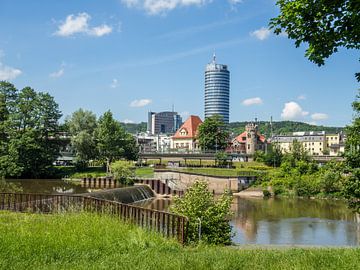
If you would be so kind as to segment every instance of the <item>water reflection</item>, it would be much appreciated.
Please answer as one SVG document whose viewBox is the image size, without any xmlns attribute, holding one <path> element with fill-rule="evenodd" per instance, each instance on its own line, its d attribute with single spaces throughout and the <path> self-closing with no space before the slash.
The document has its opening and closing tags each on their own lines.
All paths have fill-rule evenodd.
<svg viewBox="0 0 360 270">
<path fill-rule="evenodd" d="M 241 198 L 235 197 L 232 206 L 232 210 L 234 215 L 231 221 L 235 234 L 233 241 L 239 244 L 267 244 L 290 245 L 341 245 L 353 246 L 360 245 L 360 216 L 355 214 L 349 210 L 344 202 L 327 200 L 285 199 L 255 199 Z M 142 205 L 149 208 L 161 210 L 168 210 L 171 203 L 170 200 L 155 199 L 149 202 L 142 202 Z"/>
<path fill-rule="evenodd" d="M 73 194 L 90 192 L 99 189 L 93 189 L 89 188 L 70 182 L 66 182 L 62 180 L 57 180 L 55 179 L 45 180 L 23 179 L 19 180 L 18 179 L 14 180 L 5 180 L 9 183 L 13 183 L 22 188 L 22 193 L 29 193 L 52 194 Z"/>
</svg>

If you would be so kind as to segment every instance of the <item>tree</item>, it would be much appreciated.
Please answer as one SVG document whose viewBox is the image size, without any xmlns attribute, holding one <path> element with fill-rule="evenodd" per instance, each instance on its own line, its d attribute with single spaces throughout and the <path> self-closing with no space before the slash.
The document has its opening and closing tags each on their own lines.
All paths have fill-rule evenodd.
<svg viewBox="0 0 360 270">
<path fill-rule="evenodd" d="M 199 132 L 197 136 L 200 146 L 202 150 L 223 150 L 227 147 L 229 135 L 224 123 L 219 115 L 215 115 L 206 119 L 199 127 Z"/>
<path fill-rule="evenodd" d="M 345 154 L 346 162 L 352 172 L 351 176 L 349 177 L 345 183 L 345 194 L 351 207 L 360 213 L 360 89 L 356 99 L 352 105 L 355 113 L 353 121 L 351 125 L 347 126 L 347 137 L 345 150 Z"/>
<path fill-rule="evenodd" d="M 5 82 L 0 82 L 0 117 L 2 121 L 0 123 L 0 134 L 1 138 L 0 145 L 0 150 L 1 154 L 0 161 L 0 175 L 7 177 L 35 177 L 48 176 L 48 171 L 59 154 L 59 141 L 57 140 L 58 124 L 61 113 L 58 108 L 58 104 L 54 101 L 53 97 L 46 93 L 38 93 L 30 87 L 26 87 L 19 92 L 12 84 Z"/>
<path fill-rule="evenodd" d="M 360 49 L 360 2 L 357 0 L 338 0 L 334 1 L 328 0 L 278 0 L 277 4 L 280 8 L 280 15 L 270 20 L 270 26 L 276 34 L 286 33 L 288 37 L 295 40 L 296 47 L 298 47 L 303 43 L 307 43 L 308 45 L 305 55 L 309 60 L 320 66 L 324 64 L 324 60 L 337 51 L 339 47 L 344 47 L 348 49 Z M 360 75 L 358 72 L 358 79 Z"/>
<path fill-rule="evenodd" d="M 111 162 L 117 159 L 120 159 L 127 156 L 126 150 L 128 150 L 132 147 L 134 147 L 133 142 L 125 131 L 121 126 L 119 122 L 114 119 L 112 113 L 108 110 L 104 115 L 99 118 L 98 125 L 95 131 L 95 135 L 97 146 L 99 153 L 99 157 L 107 161 L 106 162 L 107 171 L 108 173 L 110 168 L 109 166 Z M 130 149 L 135 152 L 138 150 Z"/>
<path fill-rule="evenodd" d="M 76 158 L 75 162 L 78 167 L 86 167 L 89 160 L 97 158 L 98 153 L 96 148 L 95 135 L 94 133 L 97 126 L 97 122 L 96 115 L 90 111 L 79 109 L 72 114 L 71 117 L 66 119 L 65 123 L 68 128 L 71 135 L 71 144 L 75 151 Z"/>
<path fill-rule="evenodd" d="M 266 154 L 264 155 L 263 160 L 264 158 L 264 163 L 269 166 L 278 167 L 280 166 L 282 162 L 283 156 L 282 152 L 278 144 L 274 143 L 272 143 L 268 148 L 268 150 Z"/>
<path fill-rule="evenodd" d="M 195 181 L 195 183 L 188 189 L 183 198 L 177 197 L 174 199 L 174 203 L 171 208 L 172 212 L 188 217 L 189 221 L 187 243 L 198 242 L 200 237 L 203 242 L 211 244 L 231 244 L 231 227 L 229 223 L 229 217 L 231 216 L 230 205 L 231 207 L 232 198 L 229 192 L 225 192 L 217 201 L 215 201 L 212 194 L 208 191 L 208 184 L 203 181 Z"/>
</svg>

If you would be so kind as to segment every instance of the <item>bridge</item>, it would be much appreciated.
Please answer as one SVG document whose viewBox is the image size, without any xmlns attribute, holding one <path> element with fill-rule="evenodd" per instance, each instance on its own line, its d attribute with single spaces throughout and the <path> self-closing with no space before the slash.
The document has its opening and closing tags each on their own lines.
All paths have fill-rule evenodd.
<svg viewBox="0 0 360 270">
<path fill-rule="evenodd" d="M 201 160 L 205 160 L 216 161 L 216 152 L 143 152 L 139 154 L 139 160 L 158 160 L 161 162 L 164 158 L 165 160 L 169 159 L 173 161 L 184 161 L 186 165 L 186 160 L 199 160 L 201 165 Z M 241 161 L 247 161 L 252 160 L 253 156 L 248 154 L 240 153 L 227 153 L 227 160 L 230 161 L 238 160 Z M 324 163 L 328 162 L 332 160 L 339 161 L 344 161 L 344 157 L 336 156 L 322 155 L 324 156 L 310 156 L 313 160 L 319 163 Z"/>
</svg>

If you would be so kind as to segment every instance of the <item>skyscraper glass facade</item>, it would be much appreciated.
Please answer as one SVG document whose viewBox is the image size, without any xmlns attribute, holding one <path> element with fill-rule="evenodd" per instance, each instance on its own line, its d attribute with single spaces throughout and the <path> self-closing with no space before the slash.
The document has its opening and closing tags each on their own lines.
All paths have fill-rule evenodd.
<svg viewBox="0 0 360 270">
<path fill-rule="evenodd" d="M 230 73 L 228 70 L 226 65 L 217 64 L 215 55 L 214 54 L 213 61 L 206 66 L 205 75 L 205 119 L 212 116 L 217 114 L 220 115 L 225 123 L 229 123 L 229 107 L 230 85 Z"/>
</svg>

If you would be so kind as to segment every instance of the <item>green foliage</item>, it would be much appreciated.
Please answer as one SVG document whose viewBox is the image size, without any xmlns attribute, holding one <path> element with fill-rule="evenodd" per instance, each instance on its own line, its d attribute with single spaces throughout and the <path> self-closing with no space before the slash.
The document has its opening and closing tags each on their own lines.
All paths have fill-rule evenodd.
<svg viewBox="0 0 360 270">
<path fill-rule="evenodd" d="M 320 0 L 316 1 L 310 0 L 278 0 L 277 3 L 280 9 L 280 15 L 270 20 L 270 26 L 276 34 L 286 33 L 290 39 L 294 40 L 297 48 L 303 43 L 309 44 L 305 56 L 311 61 L 319 65 L 323 65 L 325 59 L 338 51 L 338 48 L 343 47 L 350 49 L 360 49 L 359 37 L 360 25 L 360 4 L 358 0 L 346 0 L 332 1 Z"/>
<path fill-rule="evenodd" d="M 232 164 L 229 164 L 228 157 L 227 153 L 223 151 L 220 151 L 215 154 L 215 161 L 217 165 L 217 166 L 224 167 L 228 165 L 230 165 Z M 229 162 L 231 163 L 231 161 Z"/>
<path fill-rule="evenodd" d="M 90 214 L 69 214 L 47 215 L 0 212 L 0 269 L 132 269 L 143 270 L 156 269 L 218 270 L 233 269 L 357 269 L 360 263 L 360 248 L 291 248 L 277 247 L 235 248 L 203 245 L 195 246 L 181 246 L 174 240 L 169 240 L 159 235 L 122 222 L 115 218 Z"/>
<path fill-rule="evenodd" d="M 106 160 L 107 166 L 107 171 L 109 171 L 109 164 L 114 160 L 119 159 L 125 157 L 130 160 L 137 160 L 138 150 L 135 139 L 122 128 L 119 122 L 114 119 L 112 114 L 110 111 L 106 111 L 99 119 L 97 128 L 95 130 L 95 136 L 97 144 L 97 148 L 99 152 L 99 159 Z"/>
<path fill-rule="evenodd" d="M 271 195 L 270 191 L 266 190 L 268 189 L 263 189 L 263 196 L 267 198 L 267 197 L 271 197 Z"/>
<path fill-rule="evenodd" d="M 86 167 L 89 160 L 97 158 L 97 151 L 96 144 L 94 136 L 94 132 L 97 126 L 97 122 L 96 115 L 90 111 L 80 109 L 75 111 L 72 115 L 65 120 L 66 125 L 71 135 L 71 144 L 76 156 L 75 163 L 78 168 L 81 169 Z"/>
<path fill-rule="evenodd" d="M 283 157 L 282 151 L 281 150 L 279 146 L 275 144 L 271 144 L 268 148 L 268 149 L 267 153 L 262 155 L 262 157 L 261 157 L 266 165 L 275 167 L 279 167 L 281 164 Z"/>
<path fill-rule="evenodd" d="M 26 87 L 19 92 L 12 84 L 6 82 L 0 82 L 0 164 L 0 175 L 7 177 L 28 177 L 37 178 L 47 176 L 47 173 L 58 156 L 61 144 L 57 134 L 59 130 L 58 120 L 61 116 L 58 105 L 50 95 L 46 93 L 38 93 L 29 87 Z"/>
<path fill-rule="evenodd" d="M 345 186 L 344 191 L 345 196 L 347 199 L 349 204 L 353 209 L 359 213 L 360 213 L 360 169 L 358 168 L 353 170 L 351 175 L 347 179 L 344 186 Z"/>
<path fill-rule="evenodd" d="M 271 126 L 269 121 L 259 121 L 258 124 L 260 133 L 265 135 L 265 137 L 271 137 L 272 133 L 281 135 L 279 134 L 285 135 L 293 132 L 302 131 L 325 131 L 328 133 L 338 133 L 344 129 L 340 127 L 331 127 L 323 126 L 311 125 L 307 123 L 291 121 L 273 121 Z M 241 133 L 245 130 L 245 127 L 248 122 L 233 122 L 229 124 L 229 131 L 237 135 Z"/>
<path fill-rule="evenodd" d="M 131 185 L 134 184 L 133 179 L 135 175 L 135 167 L 132 163 L 127 161 L 119 160 L 120 161 L 116 161 L 111 164 L 111 171 L 114 178 L 114 179 L 119 181 L 123 184 Z"/>
<path fill-rule="evenodd" d="M 227 191 L 215 202 L 213 196 L 208 190 L 208 184 L 203 181 L 195 181 L 195 183 L 188 189 L 183 198 L 175 197 L 173 206 L 171 208 L 172 212 L 185 216 L 189 218 L 188 236 L 187 241 L 191 243 L 199 241 L 199 231 L 201 225 L 201 241 L 211 244 L 231 244 L 231 227 L 229 223 L 229 218 L 231 214 L 230 209 L 232 197 Z"/>
<path fill-rule="evenodd" d="M 197 136 L 201 149 L 205 151 L 210 150 L 214 151 L 219 150 L 223 150 L 227 147 L 229 135 L 223 122 L 219 115 L 215 115 L 206 119 L 199 127 Z"/>
<path fill-rule="evenodd" d="M 360 89 L 357 98 L 352 105 L 354 112 L 354 117 L 353 121 L 351 125 L 347 126 L 347 136 L 345 154 L 346 162 L 351 171 L 351 175 L 345 183 L 345 194 L 351 207 L 353 207 L 356 211 L 360 212 L 360 175 L 359 171 L 360 165 Z"/>
</svg>

